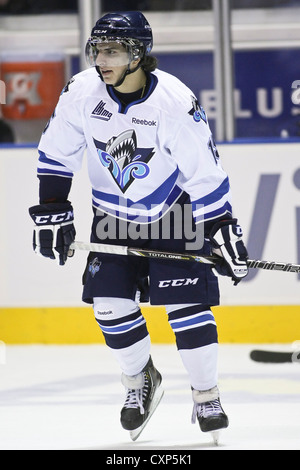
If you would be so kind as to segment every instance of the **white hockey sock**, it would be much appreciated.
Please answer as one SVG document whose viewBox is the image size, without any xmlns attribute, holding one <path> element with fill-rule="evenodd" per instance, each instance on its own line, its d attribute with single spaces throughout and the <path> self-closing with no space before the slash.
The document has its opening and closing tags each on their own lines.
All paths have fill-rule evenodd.
<svg viewBox="0 0 300 470">
<path fill-rule="evenodd" d="M 150 340 L 149 335 L 140 341 L 126 348 L 120 349 L 111 349 L 123 373 L 128 376 L 134 376 L 140 373 L 149 360 L 150 352 Z"/>
<path fill-rule="evenodd" d="M 136 375 L 142 370 L 149 360 L 150 350 L 150 339 L 146 327 L 145 321 L 137 303 L 129 299 L 107 298 L 94 298 L 94 309 L 95 317 L 105 337 L 106 343 L 113 353 L 123 373 L 130 376 Z"/>
<path fill-rule="evenodd" d="M 179 350 L 182 361 L 188 373 L 192 387 L 197 390 L 204 391 L 212 388 L 217 385 L 217 366 L 218 348 L 218 344 L 215 343 L 195 349 L 187 350 Z"/>
<path fill-rule="evenodd" d="M 166 305 L 166 309 L 169 317 L 169 322 L 176 336 L 176 341 L 178 350 L 185 368 L 189 376 L 191 385 L 195 390 L 207 390 L 217 385 L 217 370 L 218 348 L 217 331 L 214 317 L 209 306 L 197 304 L 182 304 L 178 305 Z"/>
</svg>

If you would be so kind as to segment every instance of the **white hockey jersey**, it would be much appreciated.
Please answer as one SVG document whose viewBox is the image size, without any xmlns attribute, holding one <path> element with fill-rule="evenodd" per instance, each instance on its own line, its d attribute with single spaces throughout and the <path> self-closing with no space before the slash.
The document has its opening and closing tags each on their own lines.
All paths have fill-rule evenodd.
<svg viewBox="0 0 300 470">
<path fill-rule="evenodd" d="M 183 191 L 189 194 L 196 223 L 203 220 L 211 220 L 231 212 L 231 196 L 228 178 L 222 167 L 205 114 L 191 90 L 175 77 L 165 72 L 157 70 L 148 75 L 147 91 L 142 98 L 124 107 L 115 94 L 113 87 L 106 85 L 99 76 L 95 68 L 90 68 L 74 76 L 65 88 L 59 99 L 57 106 L 41 138 L 39 145 L 38 175 L 54 175 L 72 178 L 74 173 L 81 168 L 83 156 L 86 150 L 88 170 L 92 189 L 93 205 L 107 213 L 120 217 L 126 220 L 146 223 L 159 219 L 176 201 Z"/>
</svg>

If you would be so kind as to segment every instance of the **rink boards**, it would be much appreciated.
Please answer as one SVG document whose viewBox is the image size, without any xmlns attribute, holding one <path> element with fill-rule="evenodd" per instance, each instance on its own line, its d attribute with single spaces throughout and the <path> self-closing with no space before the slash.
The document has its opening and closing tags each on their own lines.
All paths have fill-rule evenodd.
<svg viewBox="0 0 300 470">
<path fill-rule="evenodd" d="M 94 318 L 93 309 L 88 307 L 58 308 L 4 308 L 0 309 L 0 339 L 7 344 L 83 344 L 104 343 L 104 339 L 101 331 Z M 218 327 L 219 343 L 292 343 L 299 338 L 300 316 L 300 306 L 229 306 L 215 307 L 213 311 Z M 149 333 L 153 343 L 164 344 L 174 343 L 174 335 L 168 323 L 164 307 L 155 307 L 143 306 L 142 312 L 147 322 Z"/>
<path fill-rule="evenodd" d="M 30 343 L 63 344 L 103 342 L 102 335 L 94 319 L 93 310 L 81 302 L 81 278 L 86 262 L 87 253 L 79 252 L 62 268 L 53 262 L 35 255 L 32 250 L 32 222 L 28 214 L 28 208 L 38 202 L 38 181 L 36 177 L 36 167 L 37 153 L 35 148 L 13 147 L 0 149 L 0 207 L 1 219 L 0 242 L 0 340 L 8 344 Z M 219 151 L 224 168 L 230 176 L 234 204 L 234 212 L 243 228 L 250 258 L 300 264 L 300 184 L 299 143 L 280 140 L 267 143 L 241 143 L 219 145 Z M 300 328 L 300 274 L 276 272 L 251 269 L 249 276 L 237 286 L 233 286 L 229 278 L 221 278 L 221 306 L 213 308 L 218 325 L 220 342 L 250 343 L 269 342 L 291 342 L 298 339 Z M 75 212 L 75 220 L 78 240 L 88 241 L 92 217 L 91 196 L 85 167 L 75 176 L 70 196 Z M 148 326 L 153 342 L 164 343 L 173 342 L 174 338 L 163 307 L 152 307 L 145 305 L 142 310 L 148 322 Z"/>
</svg>

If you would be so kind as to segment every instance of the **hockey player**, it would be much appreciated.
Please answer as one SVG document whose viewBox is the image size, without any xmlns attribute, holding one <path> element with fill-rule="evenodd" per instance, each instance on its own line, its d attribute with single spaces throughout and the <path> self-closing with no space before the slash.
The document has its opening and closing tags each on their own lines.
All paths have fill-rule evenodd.
<svg viewBox="0 0 300 470">
<path fill-rule="evenodd" d="M 69 248 L 75 237 L 72 205 L 68 200 L 73 174 L 80 169 L 82 157 L 86 150 L 92 192 L 94 216 L 91 231 L 91 241 L 151 248 L 176 252 L 190 251 L 199 254 L 219 253 L 222 261 L 216 268 L 219 274 L 228 276 L 237 284 L 247 273 L 247 252 L 243 242 L 241 229 L 232 215 L 230 187 L 227 174 L 223 170 L 205 113 L 191 90 L 175 77 L 158 69 L 155 57 L 150 54 L 153 44 L 151 27 L 142 13 L 136 11 L 107 14 L 97 21 L 87 42 L 86 53 L 90 67 L 72 78 L 66 86 L 39 143 L 38 175 L 40 182 L 39 205 L 29 208 L 34 223 L 34 250 L 43 256 L 55 259 L 63 266 L 67 260 Z M 217 381 L 217 357 L 218 345 L 217 328 L 211 307 L 219 304 L 219 291 L 216 271 L 204 264 L 90 253 L 84 275 L 83 302 L 93 304 L 95 317 L 109 346 L 119 363 L 126 392 L 126 400 L 121 412 L 121 424 L 136 440 L 162 397 L 161 376 L 153 364 L 150 352 L 150 338 L 139 304 L 150 299 L 151 305 L 165 305 L 169 322 L 174 332 L 178 350 L 190 381 L 194 406 L 193 421 L 197 418 L 202 432 L 215 431 L 228 426 L 228 419 L 221 406 Z M 196 238 L 192 244 L 186 223 L 190 223 Z"/>
</svg>

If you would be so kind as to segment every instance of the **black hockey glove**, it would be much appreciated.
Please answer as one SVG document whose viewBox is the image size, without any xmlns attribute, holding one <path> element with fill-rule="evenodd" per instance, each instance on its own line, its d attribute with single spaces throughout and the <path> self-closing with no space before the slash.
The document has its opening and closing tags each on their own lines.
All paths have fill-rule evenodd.
<svg viewBox="0 0 300 470">
<path fill-rule="evenodd" d="M 73 209 L 70 202 L 64 203 L 51 203 L 34 206 L 29 209 L 29 213 L 35 224 L 33 238 L 33 249 L 38 254 L 53 259 L 57 259 L 59 265 L 64 265 L 68 256 L 73 255 L 69 251 L 69 247 L 74 240 L 76 232 L 73 223 Z"/>
<path fill-rule="evenodd" d="M 248 257 L 247 250 L 242 239 L 242 229 L 237 223 L 237 219 L 232 219 L 230 220 L 222 221 L 215 224 L 212 228 L 209 237 L 212 243 L 212 252 L 220 256 L 220 262 L 215 264 L 216 273 L 226 276 L 230 276 L 236 286 L 248 273 L 247 261 Z"/>
</svg>

